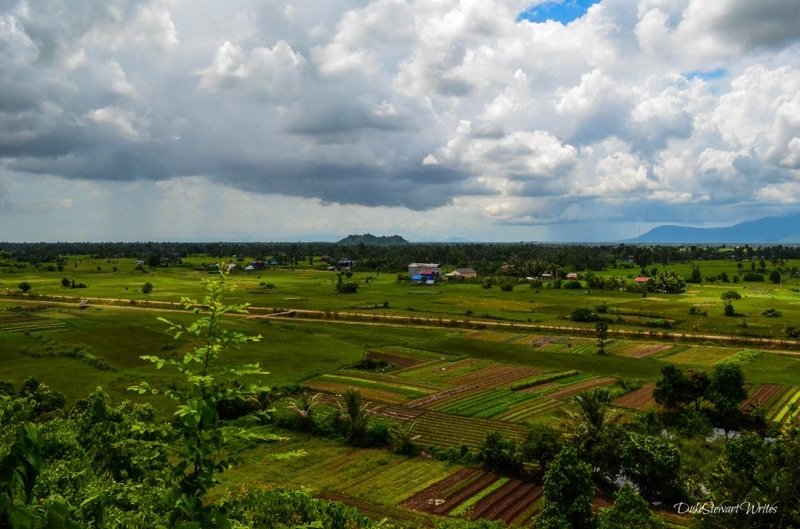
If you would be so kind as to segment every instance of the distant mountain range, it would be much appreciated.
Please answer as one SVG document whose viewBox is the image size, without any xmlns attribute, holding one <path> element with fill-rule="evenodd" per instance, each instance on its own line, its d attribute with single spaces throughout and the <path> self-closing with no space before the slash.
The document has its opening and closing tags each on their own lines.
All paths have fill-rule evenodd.
<svg viewBox="0 0 800 529">
<path fill-rule="evenodd" d="M 659 226 L 636 238 L 628 241 L 635 243 L 660 243 L 669 244 L 673 243 L 720 244 L 800 244 L 800 214 L 780 217 L 767 217 L 726 227 L 712 228 L 703 228 L 669 225 Z"/>
<path fill-rule="evenodd" d="M 350 235 L 338 241 L 338 244 L 347 245 L 357 245 L 362 243 L 366 245 L 395 246 L 409 244 L 409 241 L 398 235 L 386 236 L 377 236 L 370 234 L 364 234 L 362 235 Z"/>
</svg>

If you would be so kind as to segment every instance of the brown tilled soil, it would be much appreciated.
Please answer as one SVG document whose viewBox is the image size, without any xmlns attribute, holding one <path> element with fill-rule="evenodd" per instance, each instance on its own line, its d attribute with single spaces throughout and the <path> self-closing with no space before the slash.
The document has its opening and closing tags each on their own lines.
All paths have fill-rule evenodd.
<svg viewBox="0 0 800 529">
<path fill-rule="evenodd" d="M 432 512 L 435 514 L 447 514 L 459 505 L 479 492 L 499 479 L 499 476 L 491 473 L 484 473 L 481 477 L 469 484 L 465 487 L 456 491 L 442 503 L 434 507 Z"/>
<path fill-rule="evenodd" d="M 411 409 L 405 406 L 399 405 L 379 405 L 367 410 L 370 413 L 377 416 L 404 421 L 414 421 L 424 412 L 420 410 Z"/>
<path fill-rule="evenodd" d="M 518 518 L 543 496 L 543 486 L 536 486 L 527 492 L 525 496 L 520 499 L 515 506 L 513 506 L 503 513 L 500 519 L 509 525 Z M 524 520 L 516 520 L 520 525 L 527 524 L 533 514 L 528 514 Z"/>
<path fill-rule="evenodd" d="M 418 493 L 400 503 L 400 507 L 426 512 L 432 512 L 434 505 L 432 500 L 439 499 L 443 499 L 444 492 L 460 482 L 466 482 L 476 474 L 480 473 L 480 470 L 468 468 L 464 468 L 452 474 L 446 478 L 424 489 Z"/>
<path fill-rule="evenodd" d="M 563 399 L 589 390 L 598 387 L 609 385 L 614 383 L 616 379 L 605 377 L 570 385 L 561 390 L 549 394 L 548 397 L 552 399 Z"/>
<path fill-rule="evenodd" d="M 784 389 L 784 386 L 780 384 L 763 384 L 751 395 L 749 396 L 747 400 L 740 405 L 740 410 L 744 413 L 749 413 L 755 406 L 757 402 L 763 405 L 769 401 L 774 396 Z"/>
<path fill-rule="evenodd" d="M 377 521 L 386 518 L 394 520 L 398 520 L 414 527 L 433 527 L 436 520 L 427 518 L 399 508 L 394 508 L 381 505 L 333 492 L 325 491 L 318 494 L 318 497 L 330 501 L 337 501 L 358 509 L 361 513 L 370 518 Z"/>
<path fill-rule="evenodd" d="M 517 391 L 519 393 L 538 393 L 542 391 L 559 385 L 558 382 L 552 381 L 554 382 L 549 382 L 528 387 Z"/>
<path fill-rule="evenodd" d="M 422 364 L 423 361 L 398 355 L 395 355 L 388 353 L 372 351 L 367 351 L 367 358 L 377 361 L 382 361 L 392 365 L 395 365 L 402 368 L 410 367 Z"/>
<path fill-rule="evenodd" d="M 519 366 L 499 365 L 497 366 L 492 366 L 454 378 L 452 382 L 459 384 L 474 384 L 483 387 L 493 387 L 531 376 L 535 375 L 539 371 L 534 368 Z"/>
<path fill-rule="evenodd" d="M 636 390 L 611 401 L 613 405 L 626 408 L 640 410 L 646 410 L 652 407 L 656 404 L 652 396 L 653 391 L 655 388 L 655 383 L 647 384 Z"/>
<path fill-rule="evenodd" d="M 428 407 L 432 404 L 449 398 L 478 388 L 478 386 L 473 384 L 467 384 L 451 389 L 439 392 L 407 402 L 407 406 L 411 408 L 424 408 Z"/>
<path fill-rule="evenodd" d="M 470 517 L 474 519 L 481 518 L 492 520 L 503 520 L 506 524 L 511 521 L 525 509 L 537 498 L 534 494 L 537 487 L 534 483 L 511 480 L 505 485 L 482 500 L 474 507 Z"/>
</svg>

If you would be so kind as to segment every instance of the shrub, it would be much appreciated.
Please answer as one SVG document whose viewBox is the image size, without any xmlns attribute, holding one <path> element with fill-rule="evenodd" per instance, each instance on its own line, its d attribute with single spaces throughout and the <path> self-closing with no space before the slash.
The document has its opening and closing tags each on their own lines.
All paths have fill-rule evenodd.
<svg viewBox="0 0 800 529">
<path fill-rule="evenodd" d="M 594 322 L 597 318 L 595 314 L 590 308 L 581 307 L 576 309 L 572 312 L 571 317 L 572 321 L 581 322 Z"/>
<path fill-rule="evenodd" d="M 143 285 L 141 290 L 143 294 L 147 294 L 151 293 L 153 289 L 153 285 L 149 282 L 147 282 Z"/>
</svg>

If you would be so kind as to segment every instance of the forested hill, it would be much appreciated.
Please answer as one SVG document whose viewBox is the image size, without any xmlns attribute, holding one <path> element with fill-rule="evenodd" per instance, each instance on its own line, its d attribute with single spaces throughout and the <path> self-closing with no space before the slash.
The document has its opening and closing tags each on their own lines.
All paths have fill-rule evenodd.
<svg viewBox="0 0 800 529">
<path fill-rule="evenodd" d="M 369 245 L 392 246 L 409 244 L 409 242 L 400 235 L 384 236 L 376 236 L 368 233 L 361 235 L 349 235 L 341 240 L 336 244 L 349 245 L 355 245 L 362 244 Z"/>
<path fill-rule="evenodd" d="M 772 244 L 800 244 L 800 214 L 782 217 L 769 217 L 741 223 L 732 226 L 713 228 L 702 228 L 667 225 L 657 227 L 630 242 L 638 243 L 650 243 L 661 244 L 666 243 L 711 244 L 738 244 L 749 243 Z"/>
</svg>

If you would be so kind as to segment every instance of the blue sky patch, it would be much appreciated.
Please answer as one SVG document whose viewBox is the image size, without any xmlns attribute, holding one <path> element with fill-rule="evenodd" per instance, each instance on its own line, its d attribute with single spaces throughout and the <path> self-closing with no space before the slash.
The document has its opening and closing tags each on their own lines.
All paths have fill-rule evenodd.
<svg viewBox="0 0 800 529">
<path fill-rule="evenodd" d="M 721 79 L 727 75 L 727 70 L 723 68 L 718 68 L 711 70 L 704 71 L 698 70 L 685 73 L 684 75 L 687 79 L 691 79 L 698 78 L 708 81 Z"/>
<path fill-rule="evenodd" d="M 525 20 L 538 23 L 553 20 L 565 24 L 582 17 L 592 5 L 599 3 L 600 0 L 553 0 L 538 4 L 530 7 L 518 15 L 517 20 Z"/>
</svg>

